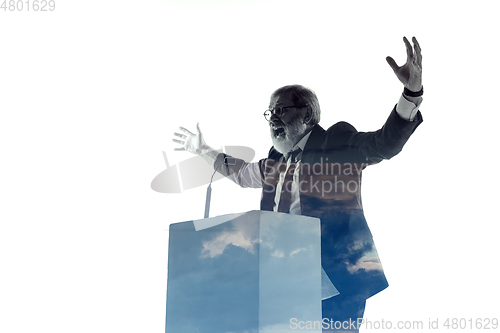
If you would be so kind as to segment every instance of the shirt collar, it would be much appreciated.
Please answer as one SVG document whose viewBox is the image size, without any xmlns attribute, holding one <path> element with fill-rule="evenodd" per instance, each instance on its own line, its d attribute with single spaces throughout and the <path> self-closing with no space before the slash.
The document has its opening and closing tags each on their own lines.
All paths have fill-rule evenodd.
<svg viewBox="0 0 500 333">
<path fill-rule="evenodd" d="M 301 140 L 296 144 L 295 144 L 290 153 L 286 154 L 285 154 L 284 158 L 288 160 L 290 156 L 291 153 L 296 151 L 296 150 L 300 149 L 300 153 L 296 156 L 296 160 L 300 160 L 302 156 L 302 153 L 308 140 L 310 135 L 311 135 L 312 129 L 307 133 L 307 134 L 303 136 Z"/>
<path fill-rule="evenodd" d="M 299 141 L 292 149 L 292 151 L 293 151 L 300 148 L 303 151 L 307 142 L 309 137 L 310 137 L 312 130 L 312 129 L 300 140 Z"/>
</svg>

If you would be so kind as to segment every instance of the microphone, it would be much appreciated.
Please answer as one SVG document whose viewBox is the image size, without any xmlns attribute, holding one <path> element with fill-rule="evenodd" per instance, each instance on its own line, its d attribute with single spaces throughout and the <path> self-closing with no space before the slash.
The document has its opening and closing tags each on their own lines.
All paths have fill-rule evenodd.
<svg viewBox="0 0 500 333">
<path fill-rule="evenodd" d="M 227 168 L 230 165 L 236 165 L 236 160 L 230 156 L 229 160 L 227 156 L 225 156 L 223 162 L 217 166 L 217 167 L 212 175 L 210 182 L 207 188 L 206 198 L 205 209 L 204 218 L 209 218 L 210 205 L 211 199 L 211 193 L 212 191 L 211 186 L 213 178 L 213 177 L 221 165 L 225 164 Z"/>
<path fill-rule="evenodd" d="M 211 195 L 211 183 L 210 183 L 207 189 L 206 198 L 205 209 L 204 218 L 208 218 L 209 216 L 210 205 Z"/>
</svg>

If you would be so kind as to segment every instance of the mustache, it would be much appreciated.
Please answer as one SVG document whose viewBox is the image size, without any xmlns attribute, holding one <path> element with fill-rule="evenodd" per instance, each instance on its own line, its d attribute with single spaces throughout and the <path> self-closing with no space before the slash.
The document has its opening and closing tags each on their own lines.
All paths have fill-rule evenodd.
<svg viewBox="0 0 500 333">
<path fill-rule="evenodd" d="M 269 123 L 270 127 L 274 128 L 281 127 L 285 127 L 285 125 L 281 120 L 275 119 L 277 120 L 274 120 Z"/>
</svg>

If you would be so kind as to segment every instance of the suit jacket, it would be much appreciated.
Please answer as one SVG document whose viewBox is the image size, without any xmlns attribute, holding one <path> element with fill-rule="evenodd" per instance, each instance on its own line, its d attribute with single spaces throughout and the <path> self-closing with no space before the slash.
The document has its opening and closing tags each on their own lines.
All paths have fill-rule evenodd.
<svg viewBox="0 0 500 333">
<path fill-rule="evenodd" d="M 364 217 L 361 199 L 361 182 L 362 170 L 367 166 L 392 157 L 399 153 L 410 136 L 423 120 L 419 111 L 413 122 L 406 121 L 397 114 L 394 108 L 383 127 L 376 132 L 359 132 L 351 125 L 345 122 L 337 123 L 326 130 L 318 125 L 314 127 L 304 149 L 300 163 L 299 179 L 301 214 L 321 218 L 322 264 L 325 271 L 341 294 L 348 294 L 361 301 L 365 300 L 388 286 L 369 228 Z M 262 183 L 261 209 L 272 211 L 280 172 L 284 169 L 283 156 L 271 147 L 268 157 L 259 161 L 260 176 Z M 232 166 L 224 162 L 225 155 L 220 154 L 213 166 L 223 165 L 220 171 L 226 176 L 239 171 L 246 162 L 236 159 Z"/>
</svg>

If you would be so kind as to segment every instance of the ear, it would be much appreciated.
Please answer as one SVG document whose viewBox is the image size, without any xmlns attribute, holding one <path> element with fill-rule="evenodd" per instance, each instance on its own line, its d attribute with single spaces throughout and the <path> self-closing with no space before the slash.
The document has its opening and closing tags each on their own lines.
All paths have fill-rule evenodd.
<svg viewBox="0 0 500 333">
<path fill-rule="evenodd" d="M 305 109 L 304 113 L 304 117 L 303 118 L 304 124 L 309 124 L 311 122 L 312 118 L 312 108 L 309 106 L 308 105 Z"/>
</svg>

